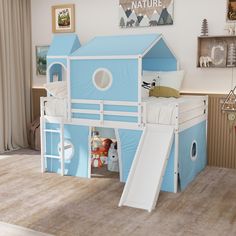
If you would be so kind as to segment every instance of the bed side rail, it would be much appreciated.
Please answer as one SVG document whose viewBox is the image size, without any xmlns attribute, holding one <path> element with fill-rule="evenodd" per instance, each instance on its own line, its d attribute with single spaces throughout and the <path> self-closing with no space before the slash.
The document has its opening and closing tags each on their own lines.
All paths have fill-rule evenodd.
<svg viewBox="0 0 236 236">
<path fill-rule="evenodd" d="M 197 97 L 192 99 L 194 100 L 190 100 L 179 104 L 178 107 L 178 116 L 179 130 L 183 130 L 191 126 L 192 125 L 196 124 L 205 120 L 207 121 L 208 115 L 208 96 L 195 96 Z"/>
<path fill-rule="evenodd" d="M 68 102 L 66 98 L 62 98 L 48 97 L 40 97 L 40 116 L 42 117 L 46 117 L 48 116 L 56 118 L 62 118 L 67 119 L 68 117 L 68 108 L 67 104 Z M 64 106 L 63 107 L 65 111 L 63 114 L 64 115 L 52 114 L 48 115 L 47 112 L 46 106 L 47 102 L 57 102 L 61 101 L 60 106 Z M 56 107 L 55 108 L 56 110 Z"/>
<path fill-rule="evenodd" d="M 76 99 L 72 99 L 71 102 L 70 112 L 70 116 L 71 120 L 76 122 L 85 123 L 89 125 L 93 125 L 97 123 L 97 125 L 102 126 L 112 125 L 126 128 L 139 128 L 143 127 L 144 120 L 143 116 L 144 112 L 143 104 L 142 103 L 126 101 L 121 101 L 99 100 Z"/>
</svg>

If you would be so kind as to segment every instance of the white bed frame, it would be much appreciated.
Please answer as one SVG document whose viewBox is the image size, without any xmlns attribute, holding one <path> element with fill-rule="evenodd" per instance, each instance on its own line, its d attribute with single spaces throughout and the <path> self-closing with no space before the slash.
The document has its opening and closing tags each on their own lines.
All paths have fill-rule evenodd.
<svg viewBox="0 0 236 236">
<path fill-rule="evenodd" d="M 49 157 L 61 159 L 61 175 L 64 175 L 64 144 L 64 124 L 83 125 L 91 127 L 105 127 L 119 129 L 117 128 L 136 130 L 144 130 L 147 123 L 146 108 L 146 103 L 144 102 L 139 103 L 135 102 L 114 101 L 96 100 L 88 100 L 74 99 L 70 100 L 66 117 L 57 117 L 45 115 L 45 103 L 57 98 L 50 97 L 41 97 L 41 154 L 42 172 L 45 172 L 45 158 Z M 175 186 L 174 191 L 177 192 L 178 174 L 178 159 L 179 137 L 180 132 L 193 126 L 205 120 L 207 121 L 208 107 L 208 96 L 186 96 L 185 97 L 193 98 L 197 100 L 193 104 L 193 99 L 176 102 L 174 111 L 175 117 L 175 121 L 173 125 L 166 125 L 174 127 L 175 151 Z M 56 132 L 60 133 L 61 151 L 61 156 L 46 156 L 43 150 L 45 150 L 45 132 Z M 109 111 L 104 111 L 104 105 L 134 106 L 138 107 L 138 112 Z M 138 123 L 130 122 L 110 121 L 104 120 L 104 115 L 114 115 L 119 116 L 138 117 Z M 76 109 L 70 109 L 72 104 L 95 104 L 99 105 L 100 110 Z M 84 119 L 76 118 L 72 118 L 71 113 L 90 114 L 99 115 L 99 120 Z M 45 122 L 52 123 L 56 123 L 60 124 L 60 130 L 57 131 L 45 129 Z M 150 125 L 156 126 L 159 124 L 149 124 Z M 65 100 L 63 101 L 66 103 L 69 101 Z"/>
</svg>

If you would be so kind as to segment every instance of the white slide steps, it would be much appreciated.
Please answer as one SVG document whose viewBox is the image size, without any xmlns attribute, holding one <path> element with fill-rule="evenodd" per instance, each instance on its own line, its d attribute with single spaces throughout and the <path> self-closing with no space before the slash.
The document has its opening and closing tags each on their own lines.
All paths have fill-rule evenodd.
<svg viewBox="0 0 236 236">
<path fill-rule="evenodd" d="M 144 131 L 141 140 L 131 167 L 131 169 L 125 186 L 118 206 L 128 206 L 147 210 L 150 212 L 154 209 L 159 195 L 163 177 L 164 176 L 173 140 L 174 132 L 174 128 L 170 126 L 154 125 L 156 126 L 147 126 Z"/>
</svg>

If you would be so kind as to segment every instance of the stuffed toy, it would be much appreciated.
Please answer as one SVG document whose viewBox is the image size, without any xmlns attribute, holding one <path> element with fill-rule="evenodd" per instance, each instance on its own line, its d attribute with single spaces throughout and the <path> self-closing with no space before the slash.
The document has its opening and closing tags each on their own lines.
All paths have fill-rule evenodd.
<svg viewBox="0 0 236 236">
<path fill-rule="evenodd" d="M 103 166 L 103 163 L 100 157 L 98 155 L 97 157 L 93 157 L 92 160 L 92 164 L 91 162 L 92 167 L 97 168 L 99 168 Z"/>
<path fill-rule="evenodd" d="M 142 87 L 149 90 L 154 87 L 155 87 L 156 83 L 156 79 L 152 79 L 154 80 L 150 83 L 143 81 Z"/>
<path fill-rule="evenodd" d="M 119 172 L 119 162 L 117 148 L 117 143 L 111 143 L 108 153 L 108 163 L 107 167 L 109 171 L 115 172 Z"/>
</svg>

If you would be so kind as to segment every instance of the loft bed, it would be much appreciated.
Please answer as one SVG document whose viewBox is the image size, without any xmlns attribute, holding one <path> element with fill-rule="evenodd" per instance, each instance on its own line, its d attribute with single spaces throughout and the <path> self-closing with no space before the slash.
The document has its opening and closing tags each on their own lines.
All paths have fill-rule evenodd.
<svg viewBox="0 0 236 236">
<path fill-rule="evenodd" d="M 92 127 L 103 127 L 115 129 L 118 145 L 120 180 L 126 183 L 119 205 L 125 205 L 150 210 L 154 208 L 160 189 L 164 191 L 177 192 L 178 188 L 184 190 L 187 186 L 206 165 L 206 136 L 207 114 L 207 96 L 180 96 L 164 98 L 157 93 L 157 97 L 147 97 L 147 92 L 142 89 L 143 80 L 147 81 L 156 78 L 157 86 L 150 91 L 150 95 L 160 92 L 159 87 L 167 88 L 173 83 L 172 90 L 179 91 L 182 79 L 178 70 L 178 62 L 174 54 L 169 48 L 161 35 L 147 35 L 115 36 L 97 37 L 84 46 L 79 48 L 66 57 L 60 56 L 66 62 L 67 94 L 64 98 L 52 97 L 41 98 L 41 119 L 42 171 L 56 172 L 65 175 L 70 175 L 89 178 L 91 174 L 90 160 L 91 152 L 90 140 Z M 62 102 L 65 112 L 57 112 L 55 107 L 59 106 L 58 101 Z M 58 58 L 49 55 L 48 60 L 57 64 Z M 65 157 L 70 148 L 70 158 Z M 57 105 L 48 105 L 53 102 Z M 50 68 L 47 72 L 50 76 Z M 146 190 L 148 180 L 149 186 Z M 52 106 L 52 111 L 48 108 Z"/>
</svg>

